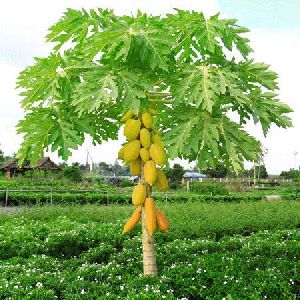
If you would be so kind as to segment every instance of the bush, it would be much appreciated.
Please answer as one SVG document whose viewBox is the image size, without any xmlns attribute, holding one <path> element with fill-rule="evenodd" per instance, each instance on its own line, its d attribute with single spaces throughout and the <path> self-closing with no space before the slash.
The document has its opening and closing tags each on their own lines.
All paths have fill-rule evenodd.
<svg viewBox="0 0 300 300">
<path fill-rule="evenodd" d="M 73 166 L 65 166 L 63 170 L 63 173 L 65 177 L 74 182 L 78 182 L 82 180 L 82 176 L 81 172 L 80 167 L 77 162 L 71 165 Z"/>
<path fill-rule="evenodd" d="M 122 179 L 120 186 L 123 187 L 131 187 L 135 185 L 135 183 L 134 182 L 127 179 Z"/>
<path fill-rule="evenodd" d="M 190 183 L 190 191 L 199 194 L 219 195 L 223 195 L 228 194 L 228 191 L 225 185 L 221 183 L 217 183 L 201 182 L 194 182 Z"/>
</svg>

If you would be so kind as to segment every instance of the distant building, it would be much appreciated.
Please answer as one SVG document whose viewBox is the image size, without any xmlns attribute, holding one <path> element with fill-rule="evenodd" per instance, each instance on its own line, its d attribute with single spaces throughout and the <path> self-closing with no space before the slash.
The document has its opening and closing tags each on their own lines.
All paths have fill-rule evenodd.
<svg viewBox="0 0 300 300">
<path fill-rule="evenodd" d="M 5 171 L 6 177 L 7 178 L 14 176 L 19 172 L 25 171 L 28 170 L 37 169 L 47 171 L 55 171 L 59 170 L 59 167 L 48 157 L 44 157 L 39 160 L 35 165 L 28 165 L 23 167 L 19 167 L 18 164 L 18 160 L 16 159 L 8 163 L 0 168 L 0 169 Z"/>
<path fill-rule="evenodd" d="M 201 181 L 202 183 L 203 179 L 207 178 L 208 177 L 204 174 L 196 172 L 187 172 L 185 173 L 184 173 L 182 181 L 183 183 L 190 182 Z"/>
<path fill-rule="evenodd" d="M 16 160 L 14 160 L 12 161 L 1 167 L 2 168 L 0 169 L 5 171 L 5 177 L 8 178 L 15 175 L 20 169 L 18 166 L 18 161 Z"/>
<path fill-rule="evenodd" d="M 48 171 L 55 171 L 59 170 L 59 166 L 52 161 L 49 157 L 43 157 L 45 158 L 41 158 L 35 165 L 30 165 L 23 168 L 26 169 L 38 169 Z"/>
</svg>

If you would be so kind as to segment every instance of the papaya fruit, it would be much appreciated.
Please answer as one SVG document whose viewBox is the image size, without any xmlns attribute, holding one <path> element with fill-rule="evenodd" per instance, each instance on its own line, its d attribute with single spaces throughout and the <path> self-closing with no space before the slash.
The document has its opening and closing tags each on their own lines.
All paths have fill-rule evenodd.
<svg viewBox="0 0 300 300">
<path fill-rule="evenodd" d="M 142 209 L 141 205 L 140 207 L 139 205 L 135 210 L 132 215 L 128 220 L 124 226 L 123 231 L 123 233 L 129 233 L 132 229 L 136 228 L 135 227 L 138 223 L 141 217 Z"/>
<path fill-rule="evenodd" d="M 141 124 L 140 120 L 128 119 L 130 120 L 127 120 L 124 127 L 124 132 L 123 130 L 124 135 L 128 141 L 131 141 L 137 139 L 138 136 L 140 131 Z"/>
<path fill-rule="evenodd" d="M 157 115 L 157 110 L 153 108 L 149 108 L 148 111 L 150 114 L 150 115 L 154 116 Z"/>
<path fill-rule="evenodd" d="M 146 227 L 150 236 L 152 236 L 156 228 L 156 211 L 155 204 L 153 198 L 146 198 L 145 201 L 144 205 L 145 211 Z"/>
<path fill-rule="evenodd" d="M 163 142 L 159 134 L 157 132 L 156 134 L 152 136 L 152 143 L 154 143 L 160 145 L 161 147 L 165 147 L 164 146 Z"/>
<path fill-rule="evenodd" d="M 168 231 L 169 225 L 169 223 L 165 215 L 158 209 L 156 209 L 156 223 L 157 227 L 160 231 L 164 232 Z"/>
<path fill-rule="evenodd" d="M 121 148 L 118 153 L 118 159 L 124 160 L 124 158 L 125 148 L 127 144 L 124 144 Z"/>
<path fill-rule="evenodd" d="M 124 152 L 124 160 L 125 162 L 129 162 L 135 160 L 139 157 L 139 153 L 140 151 L 141 145 L 139 140 L 134 140 L 130 142 L 126 145 Z"/>
<path fill-rule="evenodd" d="M 130 161 L 130 172 L 132 176 L 138 176 L 140 174 L 141 170 L 141 161 L 138 157 L 138 159 Z"/>
<path fill-rule="evenodd" d="M 145 182 L 149 184 L 151 186 L 153 185 L 156 179 L 156 168 L 155 164 L 152 160 L 148 160 L 144 165 L 144 174 Z"/>
<path fill-rule="evenodd" d="M 150 155 L 148 149 L 142 148 L 140 150 L 140 156 L 143 162 L 147 162 L 150 158 Z"/>
<path fill-rule="evenodd" d="M 143 204 L 146 198 L 146 186 L 143 184 L 139 184 L 134 187 L 132 195 L 132 201 L 134 205 L 138 206 Z"/>
<path fill-rule="evenodd" d="M 142 128 L 140 131 L 140 141 L 142 146 L 147 149 L 150 147 L 151 141 L 151 137 L 150 133 L 147 128 Z"/>
<path fill-rule="evenodd" d="M 130 110 L 126 112 L 121 119 L 122 122 L 125 122 L 133 117 L 135 114 L 132 110 Z"/>
<path fill-rule="evenodd" d="M 145 127 L 147 128 L 151 128 L 152 126 L 152 118 L 149 112 L 144 112 L 142 115 L 142 121 Z"/>
<path fill-rule="evenodd" d="M 158 144 L 154 143 L 153 145 L 152 143 L 149 149 L 150 156 L 155 163 L 159 165 L 164 165 L 166 162 L 166 155 L 164 150 L 162 146 Z M 127 147 L 126 148 L 127 150 Z"/>
<path fill-rule="evenodd" d="M 156 172 L 156 178 L 155 185 L 159 191 L 165 192 L 168 188 L 168 180 L 165 175 L 163 171 L 161 169 L 157 169 Z"/>
</svg>

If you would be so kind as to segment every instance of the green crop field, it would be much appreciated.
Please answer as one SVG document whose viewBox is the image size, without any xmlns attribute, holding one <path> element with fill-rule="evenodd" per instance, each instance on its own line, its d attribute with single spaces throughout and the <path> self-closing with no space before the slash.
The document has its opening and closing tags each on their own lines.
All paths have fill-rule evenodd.
<svg viewBox="0 0 300 300">
<path fill-rule="evenodd" d="M 25 208 L 15 213 L 0 212 L 0 299 L 296 299 L 299 294 L 299 279 L 297 273 L 300 249 L 300 235 L 298 230 L 300 222 L 300 203 L 295 201 L 260 202 L 222 203 L 191 203 L 160 205 L 170 220 L 170 231 L 166 234 L 156 233 L 155 237 L 159 276 L 149 277 L 142 276 L 142 261 L 140 225 L 128 235 L 122 235 L 121 231 L 125 221 L 132 212 L 132 206 L 63 206 Z"/>
</svg>

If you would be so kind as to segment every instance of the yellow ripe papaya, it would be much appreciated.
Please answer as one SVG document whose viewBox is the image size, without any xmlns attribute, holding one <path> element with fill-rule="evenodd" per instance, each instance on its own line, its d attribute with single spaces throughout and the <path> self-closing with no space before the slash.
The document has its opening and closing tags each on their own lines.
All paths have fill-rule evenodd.
<svg viewBox="0 0 300 300">
<path fill-rule="evenodd" d="M 138 206 L 143 204 L 146 198 L 146 189 L 145 185 L 141 184 L 139 184 L 134 187 L 132 195 L 132 201 L 134 205 Z"/>
<path fill-rule="evenodd" d="M 142 121 L 145 127 L 147 128 L 151 128 L 152 126 L 152 118 L 149 112 L 144 112 L 142 115 Z"/>
<path fill-rule="evenodd" d="M 118 153 L 118 159 L 124 160 L 124 156 L 125 150 L 127 144 L 126 144 L 122 146 Z"/>
<path fill-rule="evenodd" d="M 139 120 L 130 119 L 126 121 L 124 128 L 124 135 L 127 139 L 129 141 L 135 140 L 138 136 L 140 131 L 141 124 L 140 120 Z"/>
<path fill-rule="evenodd" d="M 155 230 L 156 226 L 156 211 L 155 204 L 153 198 L 146 198 L 144 205 L 145 209 L 146 227 L 150 236 L 152 236 Z"/>
<path fill-rule="evenodd" d="M 138 206 L 135 210 L 132 215 L 128 220 L 124 226 L 123 231 L 123 233 L 128 233 L 136 226 L 140 219 L 141 218 L 142 208 L 141 206 Z"/>
<path fill-rule="evenodd" d="M 165 175 L 163 171 L 161 169 L 157 169 L 156 172 L 156 177 L 155 186 L 161 191 L 165 192 L 168 188 L 168 180 Z"/>
<path fill-rule="evenodd" d="M 132 176 L 138 176 L 140 174 L 141 170 L 141 161 L 138 157 L 138 159 L 131 161 L 130 162 L 130 172 Z"/>
<path fill-rule="evenodd" d="M 156 168 L 155 164 L 152 160 L 148 160 L 144 165 L 144 174 L 145 182 L 149 184 L 151 186 L 153 185 L 156 179 Z"/>
<path fill-rule="evenodd" d="M 155 163 L 159 165 L 164 165 L 166 162 L 166 155 L 164 150 L 162 146 L 158 144 L 154 143 L 153 145 L 152 143 L 149 149 L 150 156 Z"/>
<path fill-rule="evenodd" d="M 140 142 L 139 140 L 136 140 L 132 141 L 127 144 L 126 145 L 124 152 L 124 160 L 125 162 L 129 162 L 135 160 L 139 157 L 140 148 L 141 148 Z"/>
<path fill-rule="evenodd" d="M 163 142 L 159 134 L 156 133 L 156 134 L 152 136 L 152 143 L 154 143 L 160 145 L 161 147 L 165 147 L 164 146 Z"/>
<path fill-rule="evenodd" d="M 158 209 L 156 209 L 156 222 L 157 226 L 160 231 L 164 232 L 168 231 L 169 225 L 169 223 L 165 215 Z"/>
<path fill-rule="evenodd" d="M 135 114 L 132 110 L 130 110 L 126 112 L 121 119 L 122 122 L 125 122 L 133 117 Z"/>
<path fill-rule="evenodd" d="M 140 156 L 143 162 L 147 162 L 150 158 L 150 155 L 148 149 L 142 148 L 140 150 Z"/>
<path fill-rule="evenodd" d="M 148 111 L 152 116 L 158 115 L 157 114 L 157 110 L 153 108 L 149 108 Z"/>
<path fill-rule="evenodd" d="M 147 128 L 142 128 L 140 131 L 140 141 L 142 146 L 147 149 L 150 147 L 151 141 L 151 137 L 150 133 Z"/>
</svg>

